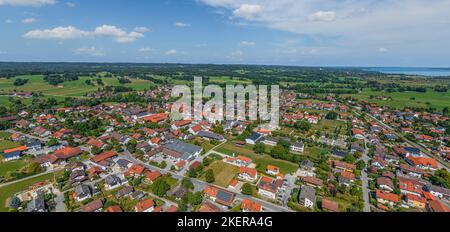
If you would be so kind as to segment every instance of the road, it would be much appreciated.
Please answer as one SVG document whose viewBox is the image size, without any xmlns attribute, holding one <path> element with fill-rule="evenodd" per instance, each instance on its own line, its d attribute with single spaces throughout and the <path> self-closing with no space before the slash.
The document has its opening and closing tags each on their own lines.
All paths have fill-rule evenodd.
<svg viewBox="0 0 450 232">
<path fill-rule="evenodd" d="M 32 176 L 28 176 L 28 177 L 17 180 L 2 184 L 0 184 L 0 188 L 14 184 L 27 180 L 37 177 L 62 170 L 64 168 L 60 168 L 56 169 L 48 170 L 46 172 L 40 173 Z"/>
<path fill-rule="evenodd" d="M 238 192 L 233 191 L 236 195 L 236 199 L 242 200 L 245 199 L 249 199 L 253 201 L 261 204 L 263 208 L 267 209 L 274 212 L 291 212 L 293 211 L 285 207 L 268 202 L 254 197 L 245 195 Z M 179 174 L 174 172 L 165 170 L 158 167 L 152 166 L 142 161 L 137 159 L 129 153 L 130 152 L 125 151 L 123 157 L 131 161 L 135 164 L 140 164 L 144 165 L 147 169 L 152 170 L 158 170 L 163 174 L 170 173 L 175 179 L 182 180 L 185 176 Z M 218 188 L 222 188 L 222 187 L 208 183 L 198 179 L 192 178 L 190 179 L 194 185 L 195 189 L 204 189 L 207 185 L 214 186 Z M 216 153 L 221 154 L 212 150 L 206 154 Z"/>
<path fill-rule="evenodd" d="M 367 141 L 365 139 L 364 143 L 365 147 L 365 150 L 363 154 L 362 155 L 362 159 L 365 163 L 366 164 L 365 168 L 361 172 L 362 190 L 363 194 L 364 206 L 364 212 L 370 212 L 370 204 L 369 195 L 370 193 L 368 181 L 367 169 L 369 162 L 370 159 L 368 155 Z"/>
<path fill-rule="evenodd" d="M 432 154 L 427 148 L 412 141 L 408 139 L 398 132 L 397 130 L 386 124 L 372 115 L 366 113 L 367 116 L 372 119 L 378 122 L 383 128 L 391 131 L 396 134 L 399 138 L 403 140 L 407 143 L 409 144 L 409 146 L 417 148 L 421 150 L 427 157 L 435 159 L 439 163 L 440 167 L 440 168 L 444 168 L 448 171 L 450 171 L 449 164 L 440 157 Z M 360 114 L 354 111 L 357 115 L 361 115 Z"/>
</svg>

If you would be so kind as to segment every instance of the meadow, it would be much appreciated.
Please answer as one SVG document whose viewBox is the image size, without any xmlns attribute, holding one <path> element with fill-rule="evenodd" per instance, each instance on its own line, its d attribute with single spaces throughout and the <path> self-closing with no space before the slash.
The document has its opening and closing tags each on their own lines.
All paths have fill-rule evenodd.
<svg viewBox="0 0 450 232">
<path fill-rule="evenodd" d="M 396 108 L 402 108 L 406 106 L 413 107 L 417 107 L 426 108 L 430 107 L 438 109 L 442 109 L 445 107 L 450 107 L 450 91 L 443 93 L 436 92 L 430 89 L 425 93 L 413 92 L 396 92 L 392 93 L 372 91 L 365 88 L 361 93 L 357 94 L 349 95 L 344 95 L 355 98 L 359 100 L 364 100 L 376 103 L 383 106 L 390 106 Z M 393 99 L 384 100 L 370 99 L 370 96 L 380 96 L 389 97 Z"/>
<path fill-rule="evenodd" d="M 20 76 L 10 79 L 0 78 L 0 92 L 22 91 L 27 92 L 42 92 L 44 96 L 49 97 L 61 98 L 68 97 L 76 97 L 80 98 L 84 96 L 88 93 L 97 91 L 100 86 L 94 85 L 89 85 L 85 83 L 86 80 L 90 80 L 95 83 L 95 79 L 90 77 L 79 77 L 79 79 L 75 81 L 64 82 L 57 86 L 49 85 L 44 79 L 43 75 L 29 75 L 25 76 Z M 120 84 L 118 78 L 109 78 L 101 77 L 102 80 L 106 86 L 123 86 L 132 88 L 138 91 L 148 89 L 155 84 L 147 80 L 135 79 L 131 79 L 132 83 Z M 29 79 L 28 83 L 22 86 L 14 86 L 14 82 L 16 78 Z M 0 97 L 0 102 L 5 102 L 4 96 L 2 100 Z"/>
<path fill-rule="evenodd" d="M 244 147 L 238 147 L 232 142 L 227 142 L 215 150 L 228 155 L 232 155 L 233 153 L 251 158 L 256 165 L 259 172 L 265 172 L 268 164 L 274 165 L 279 167 L 282 173 L 293 173 L 298 169 L 298 165 L 288 161 L 281 160 L 275 159 L 269 156 L 270 155 L 256 154 L 254 151 Z"/>
<path fill-rule="evenodd" d="M 18 192 L 23 191 L 27 189 L 32 185 L 36 183 L 42 182 L 46 180 L 50 180 L 55 176 L 53 175 L 58 175 L 58 173 L 50 173 L 43 175 L 39 176 L 29 179 L 25 180 L 9 185 L 2 187 L 0 187 L 0 212 L 6 212 L 8 211 L 7 200 L 9 198 L 14 194 Z"/>
<path fill-rule="evenodd" d="M 215 180 L 214 184 L 217 185 L 227 188 L 229 184 L 232 179 L 236 177 L 236 176 L 239 172 L 239 167 L 226 163 L 222 161 L 216 161 L 209 166 L 208 169 L 212 169 L 214 174 Z"/>
</svg>

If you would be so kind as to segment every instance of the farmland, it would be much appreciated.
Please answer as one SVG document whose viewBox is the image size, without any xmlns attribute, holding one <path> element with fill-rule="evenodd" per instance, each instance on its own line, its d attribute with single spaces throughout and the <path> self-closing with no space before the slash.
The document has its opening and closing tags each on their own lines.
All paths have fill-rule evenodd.
<svg viewBox="0 0 450 232">
<path fill-rule="evenodd" d="M 7 205 L 6 207 L 7 199 L 9 198 L 14 194 L 21 191 L 28 189 L 33 184 L 47 180 L 49 180 L 53 178 L 55 174 L 53 173 L 50 173 L 46 174 L 29 179 L 15 183 L 15 184 L 8 185 L 0 188 L 0 212 L 4 212 L 8 211 Z"/>
<path fill-rule="evenodd" d="M 0 92 L 25 91 L 42 92 L 44 96 L 57 98 L 60 97 L 82 97 L 86 94 L 98 90 L 99 86 L 95 85 L 91 85 L 85 84 L 86 80 L 94 80 L 93 78 L 87 77 L 79 77 L 79 79 L 75 81 L 65 82 L 60 85 L 56 86 L 51 85 L 44 81 L 43 75 L 31 75 L 27 76 L 20 76 L 10 79 L 0 78 Z M 120 84 L 118 78 L 107 78 L 103 77 L 102 80 L 105 86 L 123 86 L 132 88 L 137 91 L 147 89 L 154 84 L 150 81 L 137 79 L 132 79 L 130 83 L 124 84 Z M 28 83 L 22 86 L 14 86 L 14 81 L 19 78 L 24 79 L 29 79 Z M 1 103 L 5 101 L 5 99 L 0 99 Z"/>
<path fill-rule="evenodd" d="M 352 97 L 359 100 L 364 100 L 376 103 L 385 106 L 390 106 L 396 108 L 402 108 L 405 106 L 426 108 L 430 107 L 434 108 L 441 109 L 445 107 L 450 107 L 450 92 L 441 93 L 428 89 L 428 91 L 424 93 L 414 92 L 396 92 L 390 93 L 373 91 L 365 89 L 361 93 L 357 94 L 349 95 L 344 96 Z M 383 96 L 389 99 L 385 100 L 369 99 L 371 95 L 376 97 Z"/>
<path fill-rule="evenodd" d="M 239 173 L 239 168 L 236 166 L 229 164 L 226 163 L 222 161 L 216 161 L 209 166 L 208 169 L 212 169 L 214 173 L 215 179 L 214 185 L 215 184 L 223 187 L 227 187 L 232 179 Z"/>
<path fill-rule="evenodd" d="M 219 152 L 229 155 L 233 153 L 251 158 L 256 165 L 259 172 L 265 172 L 267 165 L 274 165 L 279 167 L 282 173 L 290 173 L 294 172 L 298 169 L 298 165 L 287 161 L 275 159 L 267 155 L 259 155 L 253 152 L 252 150 L 245 148 L 235 146 L 235 144 L 231 142 L 228 142 L 216 149 Z"/>
<path fill-rule="evenodd" d="M 21 160 L 17 160 L 19 161 L 12 161 L 1 163 L 0 164 L 0 176 L 4 176 L 5 175 L 9 172 L 19 171 L 22 167 L 26 166 L 26 162 Z"/>
</svg>

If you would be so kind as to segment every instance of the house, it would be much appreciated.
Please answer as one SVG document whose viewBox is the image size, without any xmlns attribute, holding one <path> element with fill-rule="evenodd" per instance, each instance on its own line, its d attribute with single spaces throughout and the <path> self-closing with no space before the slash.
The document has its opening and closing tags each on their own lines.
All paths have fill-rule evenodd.
<svg viewBox="0 0 450 232">
<path fill-rule="evenodd" d="M 81 147 L 66 147 L 55 151 L 53 155 L 62 160 L 67 160 L 71 158 L 75 157 L 81 154 L 82 152 L 82 151 Z"/>
<path fill-rule="evenodd" d="M 106 144 L 99 140 L 92 138 L 90 138 L 87 143 L 87 145 L 91 147 L 91 150 L 94 146 L 95 147 L 99 149 L 103 149 Z"/>
<path fill-rule="evenodd" d="M 359 129 L 354 128 L 353 130 L 352 128 L 352 132 L 353 138 L 355 138 L 359 140 L 363 140 L 365 138 L 364 133 L 365 132 Z"/>
<path fill-rule="evenodd" d="M 339 212 L 339 206 L 338 202 L 333 201 L 326 198 L 323 199 L 321 204 L 322 210 L 330 212 Z"/>
<path fill-rule="evenodd" d="M 248 167 L 252 162 L 253 161 L 249 158 L 244 156 L 238 155 L 235 160 L 235 163 L 239 166 L 243 166 Z"/>
<path fill-rule="evenodd" d="M 402 173 L 408 175 L 412 177 L 421 178 L 427 173 L 423 170 L 419 168 L 415 167 L 405 164 L 400 164 L 399 169 Z"/>
<path fill-rule="evenodd" d="M 323 186 L 323 182 L 322 180 L 315 177 L 314 177 L 307 176 L 302 178 L 302 182 L 309 186 L 317 188 L 321 188 Z"/>
<path fill-rule="evenodd" d="M 116 162 L 117 166 L 118 165 L 120 169 L 125 170 L 129 169 L 133 164 L 133 163 L 128 160 L 124 159 L 118 159 Z"/>
<path fill-rule="evenodd" d="M 355 175 L 352 173 L 345 171 L 344 171 L 339 174 L 341 174 L 338 178 L 338 182 L 341 184 L 348 186 L 353 182 L 355 181 Z"/>
<path fill-rule="evenodd" d="M 356 169 L 356 165 L 340 161 L 334 161 L 333 163 L 335 168 L 342 171 L 352 172 Z"/>
<path fill-rule="evenodd" d="M 422 195 L 426 184 L 421 181 L 414 179 L 407 178 L 399 176 L 397 176 L 397 178 L 399 181 L 399 187 L 402 194 L 411 194 L 415 195 L 420 196 Z"/>
<path fill-rule="evenodd" d="M 101 212 L 103 207 L 103 200 L 101 199 L 97 199 L 83 206 L 82 205 L 81 211 L 86 213 L 95 212 Z"/>
<path fill-rule="evenodd" d="M 279 167 L 271 165 L 267 165 L 266 172 L 267 174 L 275 176 L 279 174 L 280 172 L 280 171 Z"/>
<path fill-rule="evenodd" d="M 221 142 L 225 140 L 225 138 L 221 135 L 217 134 L 207 131 L 201 131 L 197 133 L 197 136 L 201 137 L 208 140 L 214 140 L 219 141 Z"/>
<path fill-rule="evenodd" d="M 116 188 L 122 185 L 122 181 L 118 176 L 114 175 L 110 175 L 105 178 L 105 186 L 107 190 L 111 190 Z"/>
<path fill-rule="evenodd" d="M 212 203 L 210 202 L 203 202 L 198 211 L 204 213 L 221 212 L 220 208 Z"/>
<path fill-rule="evenodd" d="M 240 207 L 243 212 L 262 212 L 262 205 L 258 203 L 248 199 L 244 199 L 242 202 L 241 207 Z"/>
<path fill-rule="evenodd" d="M 172 159 L 176 161 L 184 160 L 187 161 L 191 160 L 198 156 L 202 151 L 203 150 L 201 147 L 191 144 L 183 142 L 179 140 L 173 140 L 173 141 L 169 143 L 162 146 L 162 153 L 163 153 Z"/>
<path fill-rule="evenodd" d="M 301 185 L 300 193 L 298 199 L 300 204 L 305 207 L 309 208 L 313 208 L 316 202 L 316 193 L 314 188 L 310 186 L 304 185 L 302 187 Z"/>
<path fill-rule="evenodd" d="M 342 158 L 341 159 L 345 157 L 346 155 L 347 157 L 347 152 L 339 150 L 333 149 L 335 150 L 333 150 L 331 155 L 338 158 Z"/>
<path fill-rule="evenodd" d="M 43 212 L 47 212 L 47 208 L 45 202 L 44 196 L 42 193 L 38 193 L 36 197 L 30 201 L 27 205 L 27 207 L 26 211 L 29 212 L 38 212 L 42 213 Z"/>
<path fill-rule="evenodd" d="M 239 174 L 238 177 L 241 179 L 251 182 L 255 182 L 257 180 L 258 176 L 257 170 L 254 168 L 250 168 L 243 166 L 241 166 L 239 170 Z"/>
<path fill-rule="evenodd" d="M 357 152 L 365 153 L 363 152 L 365 152 L 365 148 L 361 146 L 358 142 L 355 142 L 351 144 L 351 153 L 353 154 Z"/>
<path fill-rule="evenodd" d="M 441 199 L 443 199 L 450 200 L 450 189 L 449 189 L 442 187 L 429 184 L 431 185 L 426 185 L 426 190 L 428 190 L 432 195 Z"/>
<path fill-rule="evenodd" d="M 296 153 L 303 153 L 304 151 L 304 144 L 300 142 L 297 142 L 293 144 L 290 147 L 290 151 Z"/>
<path fill-rule="evenodd" d="M 271 199 L 276 199 L 277 194 L 283 183 L 283 180 L 279 179 L 273 179 L 269 177 L 265 176 L 262 176 L 259 181 L 257 185 L 258 190 L 258 194 L 264 197 Z"/>
<path fill-rule="evenodd" d="M 263 135 L 259 133 L 255 132 L 251 132 L 253 133 L 247 138 L 246 139 L 246 143 L 253 145 L 254 145 L 258 142 L 263 138 Z"/>
<path fill-rule="evenodd" d="M 112 213 L 119 213 L 123 212 L 120 206 L 116 205 L 112 206 L 111 206 L 106 209 L 105 212 Z"/>
<path fill-rule="evenodd" d="M 147 200 L 140 201 L 135 207 L 135 212 L 152 212 L 154 210 L 155 204 L 153 200 L 151 199 L 145 199 Z"/>
<path fill-rule="evenodd" d="M 144 172 L 146 168 L 141 164 L 133 164 L 129 169 L 127 173 L 128 175 L 129 176 L 137 178 L 143 175 Z"/>
<path fill-rule="evenodd" d="M 299 170 L 297 171 L 298 175 L 302 177 L 307 176 L 315 176 L 315 170 L 314 163 L 309 160 L 305 160 L 301 162 Z"/>
<path fill-rule="evenodd" d="M 92 158 L 92 161 L 96 163 L 102 163 L 100 162 L 108 160 L 110 159 L 116 156 L 117 156 L 117 154 L 115 150 L 109 150 L 111 151 L 107 151 L 100 153 L 102 154 L 97 155 Z"/>
<path fill-rule="evenodd" d="M 204 190 L 204 196 L 216 202 L 217 203 L 227 206 L 231 206 L 233 204 L 236 194 L 232 192 L 228 191 L 212 186 L 206 186 Z"/>
<path fill-rule="evenodd" d="M 382 191 L 378 189 L 376 191 L 376 198 L 377 202 L 382 204 L 389 205 L 392 207 L 398 203 L 400 199 L 401 198 L 397 195 L 392 193 Z"/>
<path fill-rule="evenodd" d="M 229 184 L 228 188 L 230 188 L 236 190 L 237 190 L 237 186 L 239 182 L 237 181 L 239 180 L 233 179 L 232 179 Z"/>
<path fill-rule="evenodd" d="M 267 138 L 264 138 L 261 142 L 266 145 L 271 146 L 276 146 L 279 140 L 278 138 L 269 137 L 265 137 Z"/>
<path fill-rule="evenodd" d="M 7 162 L 8 161 L 17 160 L 21 158 L 22 152 L 18 151 L 13 151 L 15 152 L 4 153 L 3 156 L 3 161 Z"/>
<path fill-rule="evenodd" d="M 76 186 L 75 189 L 76 198 L 78 202 L 81 202 L 92 197 L 92 192 L 90 186 L 83 184 Z"/>
<path fill-rule="evenodd" d="M 174 130 L 178 130 L 183 128 L 186 127 L 192 123 L 192 120 L 180 120 L 182 121 L 177 121 L 172 124 L 171 127 Z"/>
<path fill-rule="evenodd" d="M 7 161 L 20 159 L 20 158 L 23 153 L 24 152 L 28 150 L 28 147 L 26 146 L 20 146 L 18 147 L 4 150 L 3 153 L 4 161 Z"/>
<path fill-rule="evenodd" d="M 378 187 L 383 190 L 389 192 L 393 192 L 394 190 L 394 185 L 392 179 L 385 177 L 378 177 L 376 181 Z"/>
<path fill-rule="evenodd" d="M 131 199 L 136 200 L 142 199 L 145 195 L 146 194 L 142 191 L 138 190 L 136 191 L 135 191 L 130 195 Z"/>
<path fill-rule="evenodd" d="M 124 187 L 116 192 L 115 196 L 117 196 L 115 197 L 119 199 L 125 197 L 126 197 L 130 195 L 134 192 L 134 188 L 131 186 L 128 185 Z"/>
<path fill-rule="evenodd" d="M 154 182 L 155 180 L 161 176 L 163 175 L 158 171 L 154 171 L 146 170 L 144 173 L 144 182 L 150 183 L 150 184 Z"/>
<path fill-rule="evenodd" d="M 427 157 L 423 157 L 407 156 L 406 160 L 409 163 L 413 166 L 424 170 L 429 170 L 434 171 L 438 169 L 438 165 L 436 160 L 432 158 Z"/>
<path fill-rule="evenodd" d="M 420 196 L 419 196 L 412 194 L 406 194 L 405 196 L 405 200 L 408 206 L 416 208 L 424 209 L 426 207 L 426 203 L 427 203 L 426 199 Z"/>
<path fill-rule="evenodd" d="M 35 141 L 28 142 L 26 145 L 26 147 L 29 149 L 27 150 L 38 151 L 42 149 L 42 144 L 40 140 L 33 140 Z"/>
<path fill-rule="evenodd" d="M 427 206 L 427 210 L 430 212 L 441 212 L 448 213 L 450 212 L 450 208 L 446 205 L 440 201 L 438 200 L 432 200 L 431 202 L 430 200 Z"/>
<path fill-rule="evenodd" d="M 196 134 L 201 131 L 203 129 L 201 125 L 199 124 L 198 124 L 194 126 L 189 129 L 188 132 L 194 135 L 198 135 Z"/>
</svg>

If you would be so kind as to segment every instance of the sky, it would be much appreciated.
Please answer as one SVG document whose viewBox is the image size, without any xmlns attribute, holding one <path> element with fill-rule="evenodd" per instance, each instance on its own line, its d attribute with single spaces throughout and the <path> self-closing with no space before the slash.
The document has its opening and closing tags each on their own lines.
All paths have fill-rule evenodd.
<svg viewBox="0 0 450 232">
<path fill-rule="evenodd" d="M 303 66 L 397 66 L 420 67 L 450 67 L 450 0 L 171 0 L 0 0 L 0 61 L 96 62 L 189 63 L 290 65 Z"/>
</svg>

